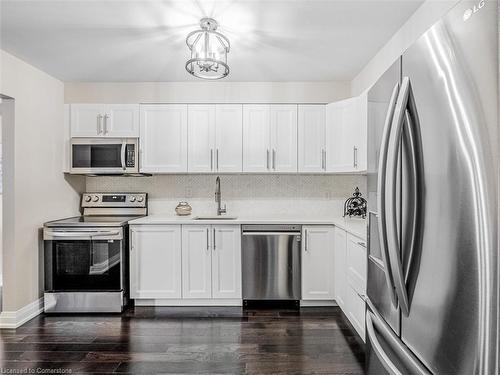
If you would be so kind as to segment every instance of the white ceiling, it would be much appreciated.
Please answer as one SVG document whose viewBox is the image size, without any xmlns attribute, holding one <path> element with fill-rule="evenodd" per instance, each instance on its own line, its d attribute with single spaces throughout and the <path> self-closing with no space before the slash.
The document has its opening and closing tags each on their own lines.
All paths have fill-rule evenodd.
<svg viewBox="0 0 500 375">
<path fill-rule="evenodd" d="M 64 81 L 178 81 L 193 80 L 183 67 L 189 55 L 184 39 L 189 31 L 196 29 L 199 19 L 205 16 L 214 17 L 220 24 L 219 30 L 230 38 L 232 49 L 228 56 L 231 73 L 225 80 L 240 81 L 326 81 L 351 80 L 420 5 L 424 0 L 328 0 L 137 0 L 133 1 L 103 0 L 24 1 L 14 0 L 1 0 L 1 48 Z"/>
</svg>

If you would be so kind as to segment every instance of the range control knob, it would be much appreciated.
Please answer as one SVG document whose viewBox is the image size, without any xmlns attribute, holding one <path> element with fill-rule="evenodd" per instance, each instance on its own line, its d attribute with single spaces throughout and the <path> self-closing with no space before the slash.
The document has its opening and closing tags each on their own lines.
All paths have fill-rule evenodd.
<svg viewBox="0 0 500 375">
<path fill-rule="evenodd" d="M 98 202 L 99 200 L 99 196 L 95 195 L 93 198 L 93 202 Z"/>
<path fill-rule="evenodd" d="M 143 196 L 139 196 L 137 199 L 138 202 L 143 202 L 144 201 L 144 197 Z"/>
<path fill-rule="evenodd" d="M 90 195 L 86 195 L 85 197 L 84 195 L 84 201 L 86 202 L 90 202 L 92 198 L 91 197 Z"/>
<path fill-rule="evenodd" d="M 130 198 L 130 202 L 135 202 L 136 201 L 136 197 L 135 196 L 131 196 Z"/>
</svg>

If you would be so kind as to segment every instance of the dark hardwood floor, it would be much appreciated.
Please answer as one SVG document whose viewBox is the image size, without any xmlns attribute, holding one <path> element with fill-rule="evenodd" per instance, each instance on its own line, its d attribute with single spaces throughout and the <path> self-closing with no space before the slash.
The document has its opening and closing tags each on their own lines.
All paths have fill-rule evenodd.
<svg viewBox="0 0 500 375">
<path fill-rule="evenodd" d="M 199 308 L 135 307 L 120 315 L 41 315 L 16 330 L 0 330 L 1 373 L 7 373 L 8 369 L 24 370 L 28 373 L 61 373 L 72 374 L 89 373 L 170 374 L 174 373 L 191 374 L 363 374 L 365 347 L 338 308 L 303 308 L 299 311 L 289 310 L 243 310 L 239 308 Z"/>
</svg>

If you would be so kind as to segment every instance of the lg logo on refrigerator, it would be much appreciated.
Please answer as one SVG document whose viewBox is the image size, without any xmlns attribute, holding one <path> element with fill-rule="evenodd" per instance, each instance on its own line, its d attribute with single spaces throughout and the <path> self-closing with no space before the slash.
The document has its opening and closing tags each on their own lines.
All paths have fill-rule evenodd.
<svg viewBox="0 0 500 375">
<path fill-rule="evenodd" d="M 483 8 L 485 4 L 485 0 L 481 0 L 478 4 L 473 6 L 473 7 L 468 9 L 464 12 L 463 19 L 465 21 L 469 20 L 471 17 L 481 9 Z"/>
</svg>

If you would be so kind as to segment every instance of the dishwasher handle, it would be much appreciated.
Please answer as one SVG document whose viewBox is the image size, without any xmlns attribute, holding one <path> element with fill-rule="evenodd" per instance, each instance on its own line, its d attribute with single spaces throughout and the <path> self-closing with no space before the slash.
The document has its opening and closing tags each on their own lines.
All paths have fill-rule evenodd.
<svg viewBox="0 0 500 375">
<path fill-rule="evenodd" d="M 242 232 L 242 235 L 245 236 L 259 236 L 278 235 L 285 235 L 294 236 L 296 235 L 300 236 L 301 234 L 301 232 Z"/>
</svg>

